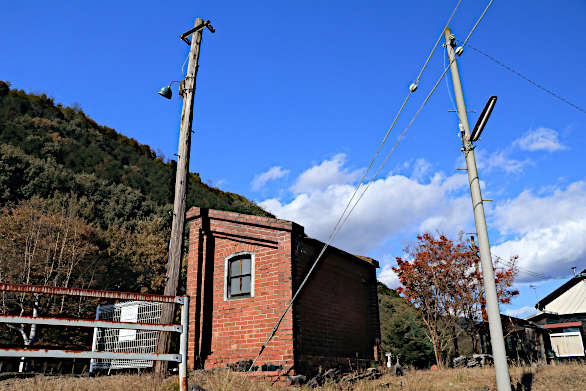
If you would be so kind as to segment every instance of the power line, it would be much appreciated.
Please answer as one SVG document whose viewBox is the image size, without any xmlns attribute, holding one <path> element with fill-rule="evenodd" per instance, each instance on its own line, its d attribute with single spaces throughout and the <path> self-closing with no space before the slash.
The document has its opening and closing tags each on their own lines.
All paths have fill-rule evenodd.
<svg viewBox="0 0 586 391">
<path fill-rule="evenodd" d="M 443 36 L 443 29 L 435 43 L 435 44 L 427 58 L 420 72 L 415 81 L 415 84 L 419 82 L 420 78 L 424 71 L 431 58 Z M 454 15 L 460 4 L 462 0 L 459 0 L 456 6 L 452 12 L 444 28 L 448 26 Z"/>
<path fill-rule="evenodd" d="M 334 238 L 341 227 L 340 226 L 341 222 L 358 191 L 363 182 L 376 160 L 382 148 L 386 142 L 391 131 L 394 127 L 400 115 L 405 107 L 411 96 L 416 90 L 422 75 L 426 68 L 442 37 L 443 30 L 442 30 L 432 49 L 427 58 L 414 82 L 411 86 L 409 91 L 385 135 L 373 157 L 369 165 L 363 174 L 360 180 L 356 186 L 352 195 L 348 201 L 325 244 L 323 250 L 318 256 L 318 260 Z M 444 29 L 449 25 L 462 0 L 459 0 L 452 12 L 445 25 Z"/>
<path fill-rule="evenodd" d="M 519 274 L 525 275 L 533 278 L 538 281 L 541 280 L 548 280 L 553 278 L 552 276 L 543 274 L 544 273 L 533 272 L 527 269 L 526 269 L 516 266 L 519 270 Z"/>
<path fill-rule="evenodd" d="M 486 13 L 490 7 L 493 2 L 493 0 L 490 0 L 490 1 L 485 8 L 483 12 L 478 19 L 475 24 L 466 37 L 462 46 L 465 46 L 469 39 L 484 17 Z"/>
<path fill-rule="evenodd" d="M 434 86 L 430 91 L 420 107 L 414 115 L 409 123 L 400 136 L 391 150 L 378 168 L 377 172 L 373 175 L 355 203 L 352 207 L 342 223 L 343 226 L 358 203 L 362 198 L 376 177 L 380 172 L 402 139 L 432 95 L 447 72 L 454 60 L 452 60 L 445 68 L 441 76 L 439 77 Z M 462 46 L 465 46 L 472 34 L 486 14 L 493 1 L 491 0 L 488 4 L 463 42 Z"/>
<path fill-rule="evenodd" d="M 437 87 L 446 74 L 452 62 L 450 62 L 450 65 L 447 66 L 440 77 L 436 82 L 434 86 L 430 91 L 422 104 L 414 115 L 409 123 L 397 140 L 396 142 L 375 173 L 371 178 L 357 200 L 352 207 L 350 211 L 346 216 L 342 225 L 347 221 L 351 213 L 362 198 L 368 189 L 380 172 L 403 138 L 407 131 L 411 126 L 431 96 L 435 91 Z"/>
<path fill-rule="evenodd" d="M 414 82 L 410 87 L 410 90 L 382 141 L 367 169 L 356 186 L 352 195 L 346 205 L 323 248 L 318 256 L 317 263 L 331 242 L 345 223 L 355 206 L 362 197 L 362 194 L 356 202 L 356 203 L 346 215 L 346 213 L 354 198 L 359 190 L 372 166 L 377 158 L 381 149 L 385 143 L 398 118 L 412 94 L 416 90 L 421 77 L 428 64 L 431 57 L 435 51 L 443 35 L 443 29 L 432 49 Z M 444 30 L 448 26 L 452 19 L 462 0 L 459 0 L 447 21 L 444 27 Z M 380 170 L 380 168 L 374 176 L 375 178 Z M 309 273 L 314 269 L 312 268 Z M 388 159 L 388 155 L 385 161 Z"/>
<path fill-rule="evenodd" d="M 486 57 L 501 67 L 507 70 L 538 88 L 554 97 L 559 100 L 586 114 L 586 110 L 579 106 L 571 102 L 565 98 L 550 90 L 540 84 L 529 78 L 507 65 L 490 55 L 481 50 L 470 45 L 466 45 L 473 50 L 482 55 Z"/>
<path fill-rule="evenodd" d="M 509 267 L 513 267 L 518 270 L 518 273 L 524 275 L 531 277 L 533 277 L 535 281 L 549 280 L 555 278 L 550 275 L 546 275 L 546 274 L 540 272 L 536 272 L 530 269 L 515 264 L 513 259 L 506 261 L 503 260 L 503 264 Z M 499 257 L 497 257 L 497 259 L 502 259 Z"/>
<path fill-rule="evenodd" d="M 448 26 L 452 19 L 462 0 L 459 0 L 446 23 L 435 44 L 427 58 L 414 83 L 410 86 L 409 91 L 394 119 L 372 159 L 359 182 L 356 186 L 353 193 L 323 247 L 302 282 L 273 328 L 271 333 L 248 369 L 244 378 L 244 380 L 268 344 L 276 333 L 282 321 L 300 292 L 304 286 L 323 255 L 356 205 L 362 197 L 362 194 L 346 216 L 346 213 L 353 200 L 377 158 L 390 133 L 412 94 L 416 91 L 418 83 L 441 39 L 444 30 Z M 413 119 L 411 124 L 415 118 L 423 106 L 422 106 Z M 425 101 L 426 103 L 429 98 L 430 94 Z M 379 173 L 379 169 L 373 178 Z M 407 128 L 401 137 L 405 134 Z M 437 87 L 437 82 L 436 85 L 433 90 Z"/>
</svg>

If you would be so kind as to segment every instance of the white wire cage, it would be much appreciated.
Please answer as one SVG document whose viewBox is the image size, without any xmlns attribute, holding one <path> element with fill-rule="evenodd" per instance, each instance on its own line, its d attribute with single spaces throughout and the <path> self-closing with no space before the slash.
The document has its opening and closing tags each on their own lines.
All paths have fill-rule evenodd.
<svg viewBox="0 0 586 391">
<path fill-rule="evenodd" d="M 155 353 L 158 335 L 159 331 L 104 328 L 94 328 L 92 351 L 105 351 L 131 353 Z M 160 324 L 162 306 L 161 302 L 129 301 L 108 305 L 98 305 L 96 312 L 96 320 Z M 153 366 L 153 361 L 145 360 L 103 359 L 92 359 L 90 366 L 90 373 L 97 370 L 128 369 L 134 369 L 149 368 Z"/>
</svg>

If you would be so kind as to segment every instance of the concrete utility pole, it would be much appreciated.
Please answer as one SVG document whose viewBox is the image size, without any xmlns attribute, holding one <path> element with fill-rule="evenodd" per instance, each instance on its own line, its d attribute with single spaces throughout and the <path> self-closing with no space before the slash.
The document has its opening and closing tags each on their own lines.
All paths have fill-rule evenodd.
<svg viewBox="0 0 586 391">
<path fill-rule="evenodd" d="M 180 130 L 180 134 L 176 175 L 173 217 L 167 269 L 167 278 L 164 295 L 176 296 L 177 292 L 181 265 L 186 203 L 186 195 L 190 153 L 194 99 L 194 94 L 196 86 L 196 77 L 198 69 L 198 62 L 204 24 L 203 19 L 197 18 L 195 22 L 195 27 L 202 27 L 194 32 L 190 47 L 188 70 L 180 92 L 183 97 L 183 103 Z M 162 304 L 161 323 L 168 324 L 173 323 L 175 304 Z M 160 332 L 157 349 L 157 353 L 166 353 L 170 345 L 170 335 L 166 332 Z M 155 374 L 161 377 L 165 375 L 167 368 L 167 361 L 155 361 Z"/>
<path fill-rule="evenodd" d="M 454 50 L 452 44 L 454 38 L 448 26 L 444 31 L 447 52 L 450 62 L 450 68 L 457 105 L 457 109 L 460 122 L 461 134 L 466 162 L 476 227 L 476 231 L 479 243 L 479 248 L 486 304 L 495 370 L 497 387 L 499 391 L 511 391 L 510 379 L 501 321 L 494 273 L 481 192 L 473 146 L 470 137 L 470 131 L 465 103 Z"/>
</svg>

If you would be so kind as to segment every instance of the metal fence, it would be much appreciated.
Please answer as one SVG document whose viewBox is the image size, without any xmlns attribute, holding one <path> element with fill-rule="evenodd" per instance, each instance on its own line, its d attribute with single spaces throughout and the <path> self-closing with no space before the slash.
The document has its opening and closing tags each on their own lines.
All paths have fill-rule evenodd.
<svg viewBox="0 0 586 391">
<path fill-rule="evenodd" d="M 187 347 L 189 298 L 180 296 L 170 296 L 111 291 L 68 288 L 0 283 L 0 291 L 74 296 L 128 300 L 159 303 L 175 303 L 181 305 L 181 324 L 168 324 L 140 323 L 94 319 L 73 319 L 65 318 L 0 315 L 0 323 L 36 324 L 43 325 L 124 330 L 164 332 L 173 332 L 180 333 L 180 354 L 103 351 L 95 351 L 42 349 L 0 348 L 0 357 L 62 358 L 79 358 L 97 360 L 118 360 L 162 361 L 179 362 L 179 391 L 187 391 Z"/>
<path fill-rule="evenodd" d="M 123 330 L 108 328 L 94 328 L 92 351 L 108 351 L 121 352 L 152 353 L 156 352 L 158 332 L 149 330 Z M 128 301 L 109 305 L 97 305 L 96 320 L 103 320 L 123 322 L 146 323 L 159 324 L 162 311 L 162 302 Z M 97 360 L 91 360 L 89 372 L 91 373 L 97 370 L 111 370 L 131 368 L 148 368 L 153 366 L 153 361 L 145 360 Z"/>
</svg>

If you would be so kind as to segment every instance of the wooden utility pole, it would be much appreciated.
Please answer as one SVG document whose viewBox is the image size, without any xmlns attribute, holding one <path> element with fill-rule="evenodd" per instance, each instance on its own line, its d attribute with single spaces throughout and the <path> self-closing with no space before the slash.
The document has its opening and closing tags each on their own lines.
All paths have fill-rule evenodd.
<svg viewBox="0 0 586 391">
<path fill-rule="evenodd" d="M 183 97 L 183 101 L 178 152 L 178 160 L 176 174 L 174 205 L 171 238 L 169 248 L 167 271 L 167 277 L 164 295 L 176 296 L 177 292 L 181 266 L 186 203 L 186 195 L 189 165 L 195 87 L 196 89 L 196 77 L 198 69 L 198 63 L 203 26 L 203 19 L 197 18 L 195 22 L 195 27 L 202 25 L 202 28 L 193 33 L 193 37 L 190 48 L 188 69 L 180 92 Z M 166 324 L 174 323 L 175 304 L 162 304 L 161 323 Z M 169 351 L 170 341 L 170 333 L 161 331 L 156 352 L 163 353 Z M 155 361 L 155 375 L 162 377 L 167 373 L 167 361 Z"/>
</svg>

